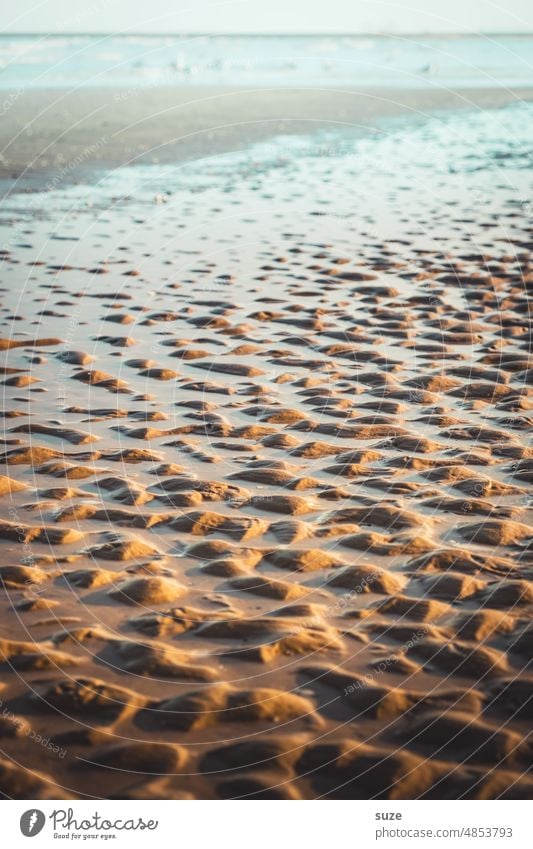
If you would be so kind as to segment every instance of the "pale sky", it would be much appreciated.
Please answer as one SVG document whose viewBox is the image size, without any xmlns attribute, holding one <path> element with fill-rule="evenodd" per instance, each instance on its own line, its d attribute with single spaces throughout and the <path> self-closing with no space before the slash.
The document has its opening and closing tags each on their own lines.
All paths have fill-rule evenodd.
<svg viewBox="0 0 533 849">
<path fill-rule="evenodd" d="M 333 32 L 338 33 L 379 32 L 409 33 L 432 32 L 533 32 L 533 0 L 399 0 L 0 0 L 0 32 L 91 32 L 194 33 L 198 32 L 289 33 Z"/>
</svg>

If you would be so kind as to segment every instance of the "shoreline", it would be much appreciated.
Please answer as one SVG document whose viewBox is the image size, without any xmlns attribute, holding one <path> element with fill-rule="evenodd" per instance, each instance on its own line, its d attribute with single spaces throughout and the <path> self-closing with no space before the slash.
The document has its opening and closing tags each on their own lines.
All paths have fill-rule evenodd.
<svg viewBox="0 0 533 849">
<path fill-rule="evenodd" d="M 14 183 L 9 192 L 43 190 L 53 174 L 61 173 L 61 185 L 82 182 L 87 171 L 137 165 L 180 163 L 244 149 L 256 143 L 281 135 L 305 135 L 311 132 L 342 129 L 355 136 L 378 130 L 385 118 L 413 115 L 423 117 L 440 110 L 493 109 L 533 99 L 533 88 L 523 88 L 516 91 L 465 88 L 453 90 L 370 88 L 365 90 L 300 88 L 226 88 L 203 86 L 173 88 L 160 86 L 141 88 L 94 88 L 75 91 L 58 89 L 4 92 L 1 103 L 4 120 L 0 125 L 0 181 Z"/>
</svg>

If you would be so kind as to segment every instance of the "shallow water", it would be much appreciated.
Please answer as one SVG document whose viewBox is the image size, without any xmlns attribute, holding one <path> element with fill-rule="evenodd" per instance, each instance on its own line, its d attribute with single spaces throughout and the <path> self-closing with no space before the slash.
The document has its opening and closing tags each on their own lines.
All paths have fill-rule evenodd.
<svg viewBox="0 0 533 849">
<path fill-rule="evenodd" d="M 381 36 L 370 37 L 320 36 L 10 36 L 0 36 L 0 87 L 10 89 L 40 87 L 187 85 L 260 86 L 378 86 L 411 88 L 422 87 L 518 87 L 533 83 L 532 36 L 427 37 Z"/>
</svg>

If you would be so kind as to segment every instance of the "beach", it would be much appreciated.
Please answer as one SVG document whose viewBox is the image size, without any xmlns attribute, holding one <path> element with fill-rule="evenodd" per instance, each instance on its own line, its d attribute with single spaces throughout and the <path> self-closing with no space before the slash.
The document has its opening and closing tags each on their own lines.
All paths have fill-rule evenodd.
<svg viewBox="0 0 533 849">
<path fill-rule="evenodd" d="M 0 218 L 2 394 L 4 424 L 0 486 L 1 601 L 0 794 L 17 799 L 530 799 L 533 607 L 532 510 L 531 207 L 530 88 L 374 89 L 90 87 L 78 92 L 60 88 L 4 92 L 0 176 L 5 197 Z"/>
<path fill-rule="evenodd" d="M 299 136 L 319 132 L 348 133 L 350 138 L 381 132 L 383 119 L 402 116 L 420 121 L 426 119 L 436 110 L 480 111 L 502 107 L 514 102 L 530 102 L 533 97 L 533 86 L 514 89 L 493 88 L 425 89 L 307 87 L 261 88 L 191 86 L 174 88 L 133 84 L 122 88 L 45 89 L 19 88 L 0 93 L 0 178 L 6 191 L 41 188 L 49 183 L 55 188 L 73 180 L 94 179 L 94 169 L 108 170 L 135 165 L 175 164 L 247 149 L 250 145 L 283 135 Z"/>
</svg>

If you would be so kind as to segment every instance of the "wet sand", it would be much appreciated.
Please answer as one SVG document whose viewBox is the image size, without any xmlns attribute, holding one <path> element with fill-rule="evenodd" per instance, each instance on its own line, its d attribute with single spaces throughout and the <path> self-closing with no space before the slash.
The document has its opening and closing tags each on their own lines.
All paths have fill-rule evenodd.
<svg viewBox="0 0 533 849">
<path fill-rule="evenodd" d="M 184 187 L 167 196 L 149 194 L 89 206 L 67 197 L 53 208 L 42 206 L 29 218 L 8 205 L 2 220 L 3 475 L 0 479 L 2 613 L 1 626 L 0 792 L 10 798 L 530 798 L 531 673 L 533 586 L 531 499 L 533 453 L 526 439 L 531 428 L 530 219 L 511 180 L 473 168 L 457 176 L 429 150 L 426 171 L 418 151 L 401 167 L 379 154 L 371 166 L 321 157 L 285 168 L 235 167 L 220 185 Z"/>
<path fill-rule="evenodd" d="M 383 117 L 398 116 L 426 118 L 436 110 L 484 110 L 532 100 L 532 89 L 400 89 L 372 87 L 365 90 L 335 89 L 229 89 L 202 87 L 158 87 L 136 88 L 61 89 L 4 91 L 0 95 L 0 179 L 16 181 L 13 188 L 54 189 L 84 178 L 96 167 L 115 168 L 130 164 L 174 163 L 244 149 L 249 145 L 281 134 L 298 135 L 324 130 L 344 130 L 352 136 L 379 130 Z"/>
</svg>

